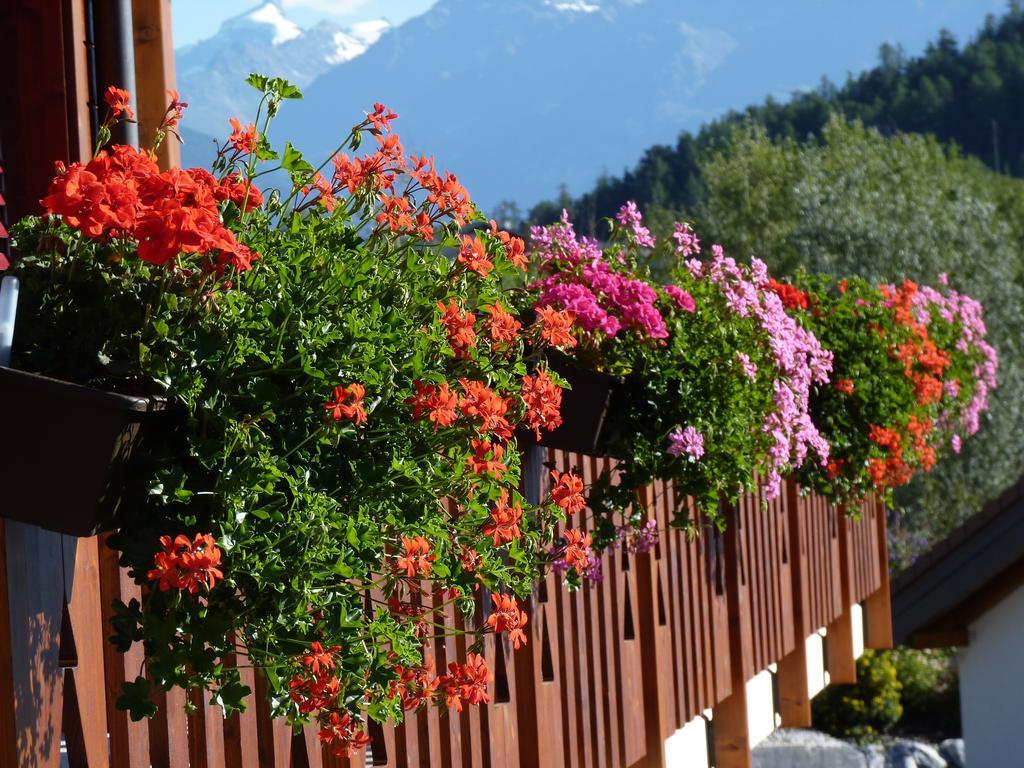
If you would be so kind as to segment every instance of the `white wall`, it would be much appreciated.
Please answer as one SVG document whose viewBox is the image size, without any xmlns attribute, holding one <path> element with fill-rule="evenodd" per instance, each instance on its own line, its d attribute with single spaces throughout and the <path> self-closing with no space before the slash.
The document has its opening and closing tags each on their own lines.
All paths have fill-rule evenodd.
<svg viewBox="0 0 1024 768">
<path fill-rule="evenodd" d="M 971 768 L 1003 768 L 1007 766 L 1024 764 L 1020 739 L 1024 731 L 1024 587 L 1020 587 L 968 627 L 969 645 L 959 651 L 961 706 L 964 738 Z"/>
<path fill-rule="evenodd" d="M 668 768 L 708 768 L 707 736 L 706 721 L 704 717 L 699 716 L 677 731 L 665 742 L 665 763 Z M 709 709 L 707 715 L 711 714 Z"/>
</svg>

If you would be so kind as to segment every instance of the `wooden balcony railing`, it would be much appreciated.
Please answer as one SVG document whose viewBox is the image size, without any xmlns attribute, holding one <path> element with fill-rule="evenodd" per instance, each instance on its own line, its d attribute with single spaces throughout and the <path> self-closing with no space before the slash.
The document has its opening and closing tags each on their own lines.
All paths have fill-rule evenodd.
<svg viewBox="0 0 1024 768">
<path fill-rule="evenodd" d="M 853 604 L 862 603 L 868 646 L 886 647 L 890 641 L 884 510 L 873 499 L 865 502 L 856 518 L 789 484 L 780 498 L 764 506 L 754 493 L 729 510 L 726 532 L 705 529 L 697 539 L 664 529 L 656 546 L 645 554 L 613 549 L 602 556 L 603 580 L 569 594 L 552 574 L 537 584 L 528 606 L 530 641 L 520 652 L 488 636 L 485 655 L 494 676 L 490 705 L 454 712 L 423 711 L 397 727 L 370 725 L 371 749 L 347 762 L 322 754 L 313 728 L 297 734 L 269 718 L 260 677 L 243 669 L 253 693 L 246 712 L 224 720 L 219 709 L 193 694 L 196 712 L 186 715 L 182 691 L 167 692 L 154 721 L 133 723 L 113 705 L 122 681 L 141 673 L 141 652 L 120 655 L 105 640 L 110 601 L 138 596 L 138 589 L 117 566 L 115 554 L 98 538 L 74 539 L 9 521 L 3 527 L 0 576 L 0 767 L 56 766 L 63 735 L 70 766 L 142 768 L 148 766 L 224 768 L 257 766 L 327 768 L 340 765 L 421 766 L 662 766 L 665 740 L 707 709 L 713 711 L 711 740 L 719 768 L 750 765 L 745 682 L 772 663 L 778 663 L 779 710 L 786 725 L 809 725 L 805 637 L 828 626 L 828 667 L 833 681 L 848 679 L 854 672 Z M 548 467 L 579 471 L 588 482 L 613 465 L 611 460 L 534 448 L 525 460 L 526 492 L 538 498 L 547 493 Z M 675 492 L 670 483 L 658 482 L 637 494 L 647 513 L 664 528 Z M 466 655 L 465 638 L 447 637 L 429 641 L 439 668 Z M 481 595 L 478 609 L 487 614 L 487 597 Z"/>
</svg>

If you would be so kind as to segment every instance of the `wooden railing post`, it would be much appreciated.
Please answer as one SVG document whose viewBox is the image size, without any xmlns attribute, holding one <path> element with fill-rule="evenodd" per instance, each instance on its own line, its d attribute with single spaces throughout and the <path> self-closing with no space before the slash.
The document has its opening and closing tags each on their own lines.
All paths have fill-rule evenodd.
<svg viewBox="0 0 1024 768">
<path fill-rule="evenodd" d="M 749 624 L 746 620 L 749 604 L 747 569 L 749 565 L 743 561 L 743 538 L 745 531 L 740 529 L 740 516 L 737 509 L 723 502 L 723 508 L 727 515 L 725 546 L 726 583 L 729 629 L 729 653 L 731 660 L 731 693 L 713 708 L 713 727 L 716 768 L 751 768 L 752 756 L 749 734 L 746 680 L 754 675 L 750 662 L 752 645 Z"/>
<path fill-rule="evenodd" d="M 887 528 L 886 512 L 882 499 L 874 499 L 877 519 L 875 534 L 878 538 L 880 585 L 876 591 L 865 600 L 865 646 L 875 649 L 887 649 L 893 647 L 893 638 L 891 596 L 888 557 Z"/>
<path fill-rule="evenodd" d="M 828 669 L 831 684 L 854 684 L 857 679 L 851 609 L 852 597 L 852 541 L 845 507 L 841 505 L 834 508 L 839 533 L 840 573 L 842 613 L 827 625 L 828 661 Z"/>
<path fill-rule="evenodd" d="M 657 594 L 658 566 L 653 548 L 636 556 L 638 638 L 640 645 L 646 751 L 643 759 L 634 764 L 638 768 L 661 768 L 665 763 L 662 705 L 668 700 L 667 688 L 673 684 L 670 672 L 670 644 L 659 629 Z M 655 519 L 651 512 L 653 500 L 652 490 L 650 486 L 636 490 L 636 503 L 642 506 L 645 521 Z M 664 525 L 667 521 L 661 519 L 660 524 Z"/>
<path fill-rule="evenodd" d="M 779 660 L 777 673 L 780 715 L 783 727 L 811 727 L 811 704 L 809 695 L 806 646 L 806 637 L 809 633 L 809 607 L 807 562 L 804 555 L 806 534 L 803 530 L 801 508 L 800 489 L 795 481 L 787 480 L 784 491 L 790 547 L 789 555 L 793 611 L 792 616 L 795 643 L 792 651 Z"/>
</svg>

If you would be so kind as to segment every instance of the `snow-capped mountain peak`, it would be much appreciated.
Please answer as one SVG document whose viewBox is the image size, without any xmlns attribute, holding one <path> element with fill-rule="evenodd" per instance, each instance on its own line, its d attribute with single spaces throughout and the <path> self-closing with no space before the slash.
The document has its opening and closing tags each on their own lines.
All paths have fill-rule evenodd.
<svg viewBox="0 0 1024 768">
<path fill-rule="evenodd" d="M 254 9 L 224 22 L 221 30 L 230 33 L 249 35 L 258 35 L 264 38 L 269 37 L 271 45 L 278 46 L 302 35 L 301 28 L 285 16 L 281 8 L 276 2 L 268 1 Z"/>
<path fill-rule="evenodd" d="M 348 61 L 363 53 L 391 28 L 391 23 L 384 19 L 379 19 L 357 23 L 352 26 L 349 31 L 337 30 L 332 37 L 334 48 L 326 54 L 327 63 L 333 65 Z"/>
</svg>

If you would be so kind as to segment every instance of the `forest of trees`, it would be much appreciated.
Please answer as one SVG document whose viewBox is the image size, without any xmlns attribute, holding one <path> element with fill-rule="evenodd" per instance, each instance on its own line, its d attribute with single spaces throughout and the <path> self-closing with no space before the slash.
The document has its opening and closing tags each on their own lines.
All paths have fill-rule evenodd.
<svg viewBox="0 0 1024 768">
<path fill-rule="evenodd" d="M 838 114 L 876 128 L 885 135 L 906 132 L 933 134 L 940 142 L 955 142 L 964 153 L 977 157 L 996 170 L 1024 177 L 1024 13 L 1020 1 L 1014 0 L 1002 17 L 988 16 L 975 39 L 960 49 L 950 33 L 944 31 L 919 57 L 907 58 L 899 46 L 882 45 L 878 65 L 838 87 L 824 79 L 815 91 L 797 93 L 785 104 L 769 98 L 764 104 L 728 114 L 704 126 L 696 135 L 682 132 L 675 146 L 659 145 L 650 147 L 635 167 L 620 176 L 602 176 L 591 191 L 573 199 L 563 192 L 559 199 L 540 202 L 527 216 L 533 224 L 555 220 L 563 207 L 568 207 L 584 231 L 593 231 L 602 219 L 612 215 L 625 200 L 634 200 L 643 208 L 655 207 L 690 212 L 704 199 L 704 183 L 699 163 L 704 155 L 728 141 L 733 127 L 752 122 L 763 126 L 771 138 L 786 137 L 802 140 L 819 138 L 831 115 Z"/>
</svg>

